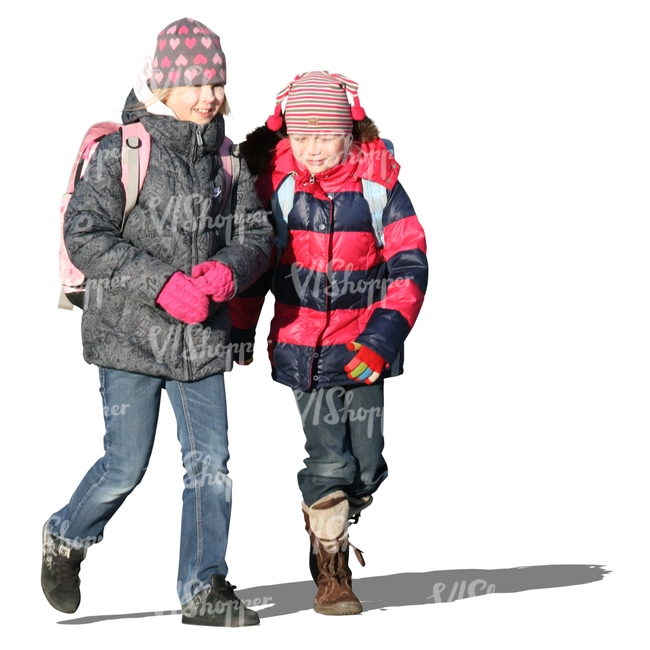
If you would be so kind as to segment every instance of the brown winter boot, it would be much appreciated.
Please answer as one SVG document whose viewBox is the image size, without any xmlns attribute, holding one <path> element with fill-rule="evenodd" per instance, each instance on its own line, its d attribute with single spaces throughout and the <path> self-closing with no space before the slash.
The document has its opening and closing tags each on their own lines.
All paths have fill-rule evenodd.
<svg viewBox="0 0 650 650">
<path fill-rule="evenodd" d="M 347 528 L 350 507 L 345 493 L 337 491 L 319 500 L 310 508 L 303 502 L 302 506 L 305 519 L 306 529 L 310 536 L 311 545 L 310 568 L 318 587 L 318 591 L 314 601 L 313 607 L 316 612 L 327 615 L 340 615 L 357 614 L 362 611 L 362 606 L 352 590 L 351 583 L 352 576 L 348 564 L 349 548 Z M 355 548 L 355 552 L 361 564 L 365 565 L 360 552 Z"/>
</svg>

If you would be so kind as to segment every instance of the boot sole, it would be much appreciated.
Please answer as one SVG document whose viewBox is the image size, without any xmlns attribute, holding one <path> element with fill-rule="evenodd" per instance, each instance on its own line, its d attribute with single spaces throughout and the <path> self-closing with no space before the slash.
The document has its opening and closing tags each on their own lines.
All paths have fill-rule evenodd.
<svg viewBox="0 0 650 650">
<path fill-rule="evenodd" d="M 355 615 L 361 613 L 363 609 L 362 605 L 357 602 L 342 602 L 327 606 L 322 606 L 315 602 L 314 601 L 313 608 L 317 613 L 324 615 L 336 616 L 347 615 Z"/>
</svg>

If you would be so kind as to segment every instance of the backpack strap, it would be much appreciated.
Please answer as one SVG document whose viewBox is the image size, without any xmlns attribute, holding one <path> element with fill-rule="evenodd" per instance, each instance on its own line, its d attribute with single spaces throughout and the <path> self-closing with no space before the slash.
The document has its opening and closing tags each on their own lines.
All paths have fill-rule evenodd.
<svg viewBox="0 0 650 650">
<path fill-rule="evenodd" d="M 232 213 L 232 208 L 233 190 L 236 186 L 239 178 L 240 169 L 239 150 L 238 146 L 233 146 L 233 141 L 224 136 L 224 140 L 218 152 L 225 177 L 225 183 L 223 205 L 227 216 Z"/>
<path fill-rule="evenodd" d="M 280 184 L 277 191 L 273 195 L 271 199 L 271 209 L 275 219 L 276 233 L 279 245 L 282 250 L 286 248 L 288 241 L 288 216 L 293 206 L 295 191 L 295 177 L 290 172 Z"/>
<path fill-rule="evenodd" d="M 151 146 L 151 137 L 140 122 L 136 122 L 122 126 L 122 183 L 125 189 L 126 198 L 124 212 L 120 231 L 124 230 L 126 220 L 135 206 L 139 194 L 142 187 L 149 163 Z"/>
<path fill-rule="evenodd" d="M 281 182 L 277 190 L 271 197 L 270 206 L 275 227 L 277 248 L 276 259 L 276 265 L 271 282 L 271 290 L 275 293 L 276 276 L 282 254 L 286 248 L 288 243 L 288 217 L 294 203 L 295 187 L 295 179 L 293 173 L 289 173 Z"/>
<path fill-rule="evenodd" d="M 377 247 L 382 248 L 385 244 L 383 233 L 383 211 L 387 202 L 387 189 L 381 184 L 364 179 L 362 179 L 363 194 L 368 204 L 370 209 Z"/>
<path fill-rule="evenodd" d="M 373 227 L 378 248 L 384 247 L 385 243 L 383 232 L 383 212 L 387 202 L 387 191 L 384 185 L 367 180 L 362 179 L 362 184 L 364 197 L 368 203 L 372 218 Z M 390 153 L 394 156 L 394 145 L 390 140 L 382 139 L 382 141 Z"/>
</svg>

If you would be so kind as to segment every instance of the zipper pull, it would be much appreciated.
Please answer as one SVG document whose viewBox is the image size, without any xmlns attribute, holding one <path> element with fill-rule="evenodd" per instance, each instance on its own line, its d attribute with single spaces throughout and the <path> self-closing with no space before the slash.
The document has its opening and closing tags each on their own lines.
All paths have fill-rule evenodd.
<svg viewBox="0 0 650 650">
<path fill-rule="evenodd" d="M 310 184 L 314 184 L 315 182 L 315 174 L 311 173 L 310 176 L 309 182 Z"/>
<path fill-rule="evenodd" d="M 197 138 L 197 142 L 198 146 L 203 146 L 204 143 L 200 129 L 200 127 L 198 127 L 196 133 Z"/>
</svg>

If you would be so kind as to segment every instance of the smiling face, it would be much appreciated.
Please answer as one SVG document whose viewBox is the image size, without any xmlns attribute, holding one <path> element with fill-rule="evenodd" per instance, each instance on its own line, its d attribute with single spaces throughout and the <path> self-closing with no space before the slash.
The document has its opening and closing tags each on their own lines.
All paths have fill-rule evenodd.
<svg viewBox="0 0 650 650">
<path fill-rule="evenodd" d="M 202 85 L 204 86 L 177 87 L 165 98 L 164 102 L 175 114 L 180 121 L 190 121 L 202 125 L 210 123 L 217 114 L 225 99 L 225 93 L 223 85 Z"/>
<path fill-rule="evenodd" d="M 290 134 L 289 139 L 294 157 L 311 173 L 319 173 L 327 170 L 339 164 L 349 149 L 353 137 L 349 134 L 318 133 L 320 134 Z"/>
</svg>

